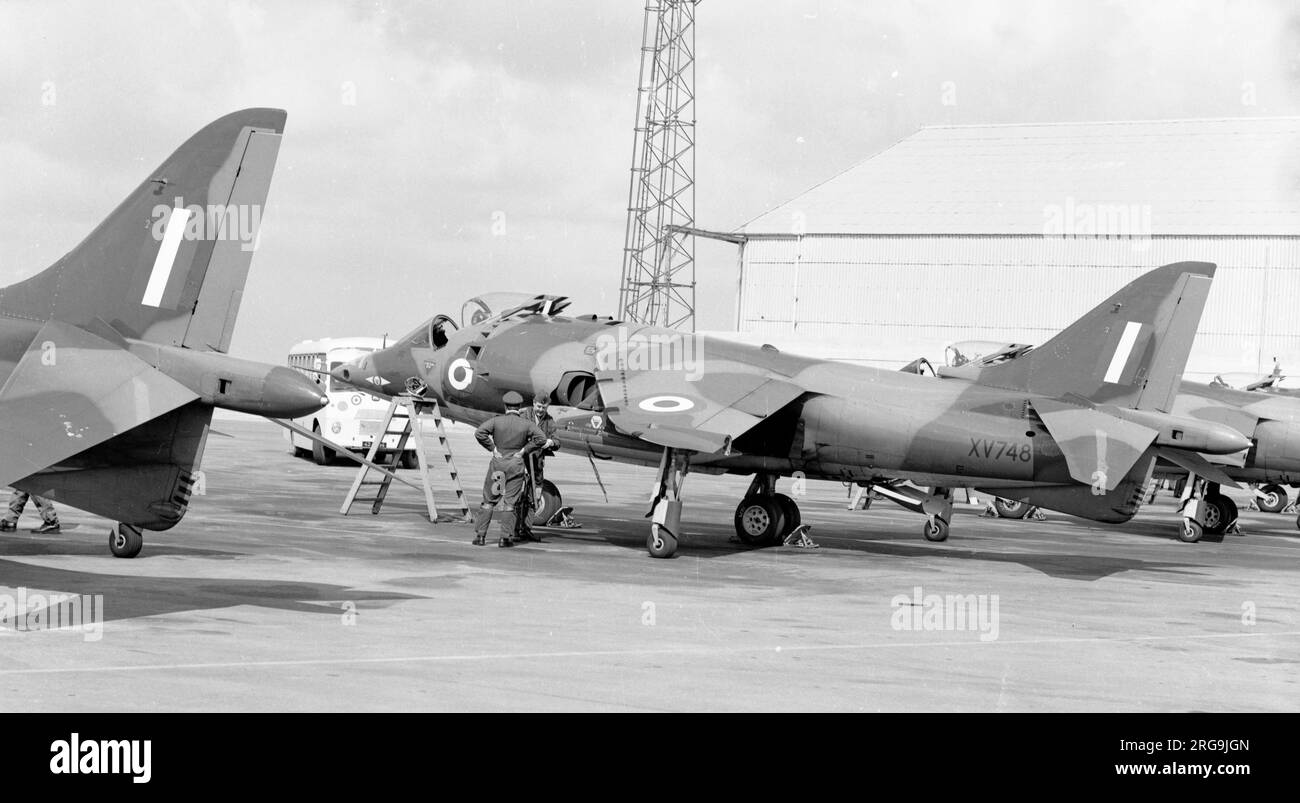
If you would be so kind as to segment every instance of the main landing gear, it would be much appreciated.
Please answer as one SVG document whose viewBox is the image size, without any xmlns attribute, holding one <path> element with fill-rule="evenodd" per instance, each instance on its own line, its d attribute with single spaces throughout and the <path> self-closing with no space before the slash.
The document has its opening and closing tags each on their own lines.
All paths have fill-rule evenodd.
<svg viewBox="0 0 1300 803">
<path fill-rule="evenodd" d="M 734 521 L 737 536 L 742 543 L 755 546 L 779 546 L 801 526 L 801 515 L 797 504 L 787 495 L 775 492 L 776 474 L 757 474 L 736 510 Z M 649 516 L 652 520 L 647 546 L 650 556 L 667 559 L 675 554 L 681 535 L 682 485 L 689 468 L 689 453 L 673 448 L 665 448 L 659 467 L 659 474 Z"/>
<path fill-rule="evenodd" d="M 143 548 L 143 533 L 141 529 L 132 525 L 119 523 L 109 532 L 109 548 L 114 556 L 120 558 L 135 558 Z"/>
<path fill-rule="evenodd" d="M 1208 535 L 1218 540 L 1236 524 L 1239 512 L 1234 501 L 1222 493 L 1220 485 L 1192 475 L 1188 480 L 1183 492 L 1181 513 L 1182 517 L 1179 533 L 1180 540 L 1193 544 Z"/>
<path fill-rule="evenodd" d="M 734 523 L 737 536 L 741 542 L 749 545 L 762 546 L 780 545 L 801 523 L 801 513 L 793 498 L 775 491 L 776 474 L 757 474 L 735 512 Z"/>
<path fill-rule="evenodd" d="M 1276 484 L 1267 484 L 1255 489 L 1256 503 L 1261 511 L 1271 513 L 1278 513 L 1283 512 L 1289 503 L 1288 493 L 1284 487 Z"/>
</svg>

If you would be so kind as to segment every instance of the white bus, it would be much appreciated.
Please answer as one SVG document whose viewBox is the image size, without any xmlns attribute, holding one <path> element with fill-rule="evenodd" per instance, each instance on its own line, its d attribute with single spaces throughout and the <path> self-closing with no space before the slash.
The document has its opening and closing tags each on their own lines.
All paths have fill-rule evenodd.
<svg viewBox="0 0 1300 803">
<path fill-rule="evenodd" d="M 384 346 L 383 339 L 368 337 L 314 339 L 297 343 L 290 349 L 287 361 L 288 366 L 299 369 L 321 387 L 330 400 L 328 406 L 306 417 L 295 419 L 296 423 L 351 451 L 365 453 L 380 433 L 388 402 L 380 397 L 366 394 L 315 371 L 327 371 Z M 326 465 L 335 458 L 335 450 L 286 430 L 291 449 L 296 456 L 311 456 L 318 465 Z M 402 467 L 413 468 L 418 465 L 414 440 L 409 438 L 401 460 Z M 380 452 L 395 450 L 400 435 L 388 435 Z"/>
</svg>

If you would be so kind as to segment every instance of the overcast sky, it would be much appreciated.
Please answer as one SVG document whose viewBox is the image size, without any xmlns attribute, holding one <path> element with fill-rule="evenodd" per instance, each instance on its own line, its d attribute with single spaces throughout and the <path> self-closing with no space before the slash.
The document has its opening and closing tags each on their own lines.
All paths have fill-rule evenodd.
<svg viewBox="0 0 1300 803">
<path fill-rule="evenodd" d="M 231 353 L 280 363 L 292 342 L 312 337 L 405 332 L 437 311 L 455 312 L 467 296 L 499 289 L 571 295 L 575 311 L 615 314 L 621 266 L 644 1 L 570 2 L 19 2 L 0 0 L 0 286 L 41 270 L 71 248 L 191 133 L 226 112 L 255 105 L 287 108 L 288 126 Z M 731 230 L 928 124 L 1300 115 L 1300 13 L 1280 2 L 848 2 L 704 0 L 697 10 L 697 226 Z M 731 329 L 736 277 L 735 246 L 702 242 L 698 248 L 699 328 Z"/>
</svg>

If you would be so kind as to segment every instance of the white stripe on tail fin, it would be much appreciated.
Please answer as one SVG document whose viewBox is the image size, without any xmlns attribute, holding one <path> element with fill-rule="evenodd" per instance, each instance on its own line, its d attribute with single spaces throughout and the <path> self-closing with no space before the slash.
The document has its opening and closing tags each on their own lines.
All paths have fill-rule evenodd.
<svg viewBox="0 0 1300 803">
<path fill-rule="evenodd" d="M 1042 345 L 1014 359 L 984 367 L 969 378 L 985 385 L 1026 392 L 1055 399 L 1078 397 L 1090 403 L 1168 412 L 1172 406 L 1208 295 L 1215 266 L 1211 263 L 1185 262 L 1162 266 L 1139 277 Z"/>
</svg>

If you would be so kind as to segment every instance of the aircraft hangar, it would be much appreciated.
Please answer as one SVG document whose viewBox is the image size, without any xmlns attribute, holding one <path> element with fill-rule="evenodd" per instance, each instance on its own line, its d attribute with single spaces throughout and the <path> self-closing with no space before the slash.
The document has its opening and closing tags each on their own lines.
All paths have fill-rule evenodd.
<svg viewBox="0 0 1300 803">
<path fill-rule="evenodd" d="M 821 356 L 866 364 L 898 367 L 920 356 L 942 360 L 946 344 L 965 340 L 991 340 L 1039 344 L 1114 291 L 1153 266 L 1187 260 L 1216 262 L 1219 269 L 1186 376 L 1198 380 L 1229 373 L 1267 374 L 1277 358 L 1285 369 L 1300 365 L 1300 144 L 1300 117 L 928 127 L 759 216 L 728 237 L 740 241 L 740 273 L 736 320 L 739 339 L 799 350 L 817 349 Z"/>
</svg>

